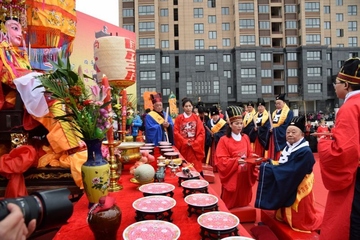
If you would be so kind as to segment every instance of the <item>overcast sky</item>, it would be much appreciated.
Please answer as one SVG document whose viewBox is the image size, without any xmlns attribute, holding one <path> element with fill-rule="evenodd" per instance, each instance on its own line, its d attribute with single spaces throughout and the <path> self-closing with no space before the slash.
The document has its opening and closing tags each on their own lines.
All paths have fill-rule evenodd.
<svg viewBox="0 0 360 240">
<path fill-rule="evenodd" d="M 76 0 L 76 10 L 80 11 L 84 13 L 92 16 L 115 25 L 119 26 L 118 0 Z"/>
</svg>

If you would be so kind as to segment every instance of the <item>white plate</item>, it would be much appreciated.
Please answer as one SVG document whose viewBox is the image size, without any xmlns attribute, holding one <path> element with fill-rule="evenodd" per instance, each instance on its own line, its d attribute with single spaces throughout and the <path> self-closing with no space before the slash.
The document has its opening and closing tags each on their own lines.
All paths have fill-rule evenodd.
<svg viewBox="0 0 360 240">
<path fill-rule="evenodd" d="M 166 211 L 172 208 L 176 205 L 176 201 L 172 198 L 167 196 L 154 195 L 154 196 L 143 197 L 134 201 L 132 205 L 134 209 L 143 212 L 153 213 Z"/>
<path fill-rule="evenodd" d="M 123 235 L 124 240 L 136 240 L 140 239 L 145 240 L 177 240 L 180 236 L 180 229 L 174 224 L 166 221 L 154 220 L 147 220 L 143 221 L 137 222 L 130 225 L 124 230 Z"/>
<path fill-rule="evenodd" d="M 199 225 L 205 228 L 212 230 L 228 230 L 237 227 L 240 222 L 238 217 L 233 214 L 227 212 L 217 211 L 211 211 L 213 212 L 208 212 L 203 214 L 198 217 L 197 221 Z"/>
<path fill-rule="evenodd" d="M 199 193 L 195 193 L 197 194 L 192 194 L 187 196 L 184 200 L 188 205 L 202 207 L 211 206 L 217 203 L 218 202 L 218 198 L 215 196 L 211 194 Z"/>
<path fill-rule="evenodd" d="M 159 143 L 158 141 L 159 145 L 172 145 L 172 143 L 164 141 L 160 141 Z"/>
<path fill-rule="evenodd" d="M 191 173 L 193 177 L 191 178 L 198 177 L 200 176 L 200 173 L 196 171 L 190 171 L 190 173 Z M 178 172 L 177 171 L 176 176 L 183 178 L 189 178 L 187 176 L 182 173 L 184 172 Z"/>
<path fill-rule="evenodd" d="M 183 181 L 181 184 L 182 187 L 190 189 L 198 189 L 207 187 L 209 184 L 210 183 L 205 180 L 199 179 L 193 179 L 195 180 L 191 180 Z"/>
<path fill-rule="evenodd" d="M 162 194 L 170 192 L 174 190 L 175 188 L 175 186 L 171 184 L 165 183 L 148 183 L 150 184 L 146 184 L 139 187 L 139 190 L 144 193 L 155 194 Z"/>
<path fill-rule="evenodd" d="M 224 238 L 221 240 L 255 240 L 255 239 L 247 237 L 239 236 L 231 236 L 229 237 Z"/>
</svg>

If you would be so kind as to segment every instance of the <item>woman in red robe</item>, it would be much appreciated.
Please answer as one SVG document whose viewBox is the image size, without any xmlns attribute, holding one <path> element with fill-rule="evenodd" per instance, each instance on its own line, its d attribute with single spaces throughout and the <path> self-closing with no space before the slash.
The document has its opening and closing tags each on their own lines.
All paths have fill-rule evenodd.
<svg viewBox="0 0 360 240">
<path fill-rule="evenodd" d="M 251 149 L 249 137 L 246 135 L 241 133 L 243 127 L 242 118 L 242 112 L 239 106 L 230 106 L 226 109 L 230 123 L 225 136 L 221 137 L 216 149 L 215 164 L 218 170 L 220 179 L 222 184 L 222 190 L 221 197 L 228 209 L 247 206 L 251 202 L 252 196 L 252 187 L 256 180 L 257 176 L 255 168 L 255 164 L 250 163 L 246 163 L 244 159 L 248 158 L 251 154 Z"/>
<path fill-rule="evenodd" d="M 202 161 L 205 156 L 204 143 L 205 145 L 205 132 L 203 124 L 199 117 L 193 113 L 193 105 L 191 100 L 185 97 L 182 101 L 182 105 L 184 112 L 177 117 L 175 121 L 174 130 L 174 139 L 175 145 L 187 162 L 194 165 L 194 167 L 198 172 L 202 173 Z"/>
<path fill-rule="evenodd" d="M 351 58 L 345 62 L 333 84 L 338 98 L 345 99 L 336 116 L 335 126 L 332 130 L 332 140 L 319 138 L 318 148 L 321 171 L 324 186 L 329 190 L 320 234 L 320 238 L 325 240 L 330 239 L 334 240 L 341 239 L 360 239 L 360 172 L 359 168 L 360 150 L 360 126 L 359 122 L 360 116 L 360 58 Z"/>
</svg>

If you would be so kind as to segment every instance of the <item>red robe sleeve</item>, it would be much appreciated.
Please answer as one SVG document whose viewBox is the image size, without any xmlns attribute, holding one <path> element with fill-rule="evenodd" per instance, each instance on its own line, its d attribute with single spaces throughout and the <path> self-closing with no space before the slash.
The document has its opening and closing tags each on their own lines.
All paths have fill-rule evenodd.
<svg viewBox="0 0 360 240">
<path fill-rule="evenodd" d="M 0 157 L 0 174 L 4 176 L 9 179 L 5 194 L 5 198 L 13 198 L 28 195 L 26 188 L 23 174 L 33 163 L 36 159 L 37 154 L 35 148 L 29 145 L 25 145 L 16 148 L 12 150 L 9 154 L 5 154 Z"/>
<path fill-rule="evenodd" d="M 360 140 L 358 125 L 359 122 L 357 112 L 352 109 L 353 105 L 349 104 L 344 104 L 340 109 L 337 115 L 336 124 L 332 131 L 334 140 L 329 140 L 321 139 L 318 143 L 318 150 L 320 159 L 320 163 L 323 182 L 326 188 L 331 191 L 343 190 L 353 184 L 359 164 L 360 154 L 359 138 Z"/>
</svg>

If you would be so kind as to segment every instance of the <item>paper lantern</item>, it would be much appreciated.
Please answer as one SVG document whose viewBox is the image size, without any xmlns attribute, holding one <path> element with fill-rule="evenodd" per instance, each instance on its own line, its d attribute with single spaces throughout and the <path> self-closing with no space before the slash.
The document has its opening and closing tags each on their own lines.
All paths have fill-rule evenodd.
<svg viewBox="0 0 360 240">
<path fill-rule="evenodd" d="M 94 45 L 94 56 L 97 74 L 98 76 L 104 74 L 106 75 L 108 79 L 111 86 L 120 87 L 121 89 L 125 88 L 134 84 L 136 80 L 136 56 L 135 49 L 136 51 L 135 41 L 129 38 L 120 36 L 109 36 L 96 39 Z"/>
</svg>

